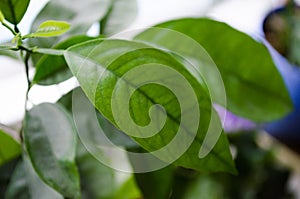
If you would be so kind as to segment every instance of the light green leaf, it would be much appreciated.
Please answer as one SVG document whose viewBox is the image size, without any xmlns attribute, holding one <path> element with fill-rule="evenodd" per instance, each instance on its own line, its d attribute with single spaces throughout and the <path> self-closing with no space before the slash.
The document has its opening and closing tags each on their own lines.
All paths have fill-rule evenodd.
<svg viewBox="0 0 300 199">
<path fill-rule="evenodd" d="M 40 12 L 34 21 L 31 28 L 31 32 L 34 32 L 42 22 L 51 19 L 59 21 L 66 21 L 72 25 L 69 31 L 61 37 L 50 38 L 46 40 L 37 38 L 29 41 L 31 46 L 37 46 L 41 48 L 49 48 L 56 44 L 63 39 L 65 39 L 68 37 L 81 34 L 85 34 L 93 24 L 100 21 L 106 14 L 111 4 L 111 0 L 84 0 L 86 1 L 78 0 L 50 0 L 46 5 Z"/>
<path fill-rule="evenodd" d="M 76 139 L 77 138 L 71 118 L 63 107 L 53 104 L 43 103 L 35 107 L 26 113 L 24 128 L 24 138 L 27 151 L 34 168 L 42 180 L 47 184 L 66 197 L 73 198 L 77 198 L 80 196 L 79 177 L 75 161 Z"/>
<path fill-rule="evenodd" d="M 140 191 L 137 186 L 135 181 L 133 177 L 130 177 L 129 179 L 125 181 L 123 185 L 117 190 L 112 198 L 113 199 L 129 199 L 138 198 L 142 198 Z"/>
<path fill-rule="evenodd" d="M 36 31 L 36 32 L 24 36 L 23 38 L 27 38 L 42 37 L 51 37 L 58 36 L 66 32 L 70 29 L 70 24 L 66 22 L 62 21 L 58 21 L 51 20 L 41 23 Z"/>
<path fill-rule="evenodd" d="M 223 23 L 203 18 L 196 19 L 189 18 L 185 19 L 181 19 L 163 23 L 156 26 L 161 29 L 153 29 L 147 30 L 136 37 L 137 40 L 147 42 L 147 43 L 167 49 L 174 53 L 185 52 L 184 56 L 194 56 L 195 52 L 190 52 L 189 47 L 185 45 L 181 46 L 178 40 L 174 41 L 174 37 L 169 35 L 173 34 L 165 29 L 181 33 L 194 40 L 207 51 L 216 64 L 223 80 L 226 91 L 227 99 L 227 108 L 236 114 L 256 121 L 269 121 L 282 117 L 290 111 L 292 107 L 291 101 L 285 85 L 270 56 L 266 48 L 263 44 L 257 42 L 247 35 L 238 31 Z M 202 73 L 208 80 L 213 79 L 209 82 L 214 86 L 213 81 L 214 76 Z M 210 65 L 201 64 L 205 67 L 201 71 Z M 218 89 L 217 84 L 214 88 Z"/>
<path fill-rule="evenodd" d="M 8 133 L 1 129 L 0 130 L 0 166 L 16 157 L 21 154 L 21 146 L 19 142 L 12 137 L 12 135 L 8 134 Z"/>
<path fill-rule="evenodd" d="M 30 2 L 30 0 L 1 0 L 0 3 L 0 7 L 2 12 L 5 17 L 5 19 L 15 25 L 17 25 L 22 19 L 27 9 Z"/>
<path fill-rule="evenodd" d="M 42 56 L 36 66 L 36 71 L 33 79 L 33 83 L 43 85 L 50 85 L 59 83 L 68 79 L 72 77 L 73 76 L 68 67 L 63 57 L 58 55 L 63 55 L 63 50 L 57 50 L 60 49 L 65 49 L 75 44 L 77 44 L 92 39 L 92 37 L 84 36 L 74 36 L 60 43 L 54 47 L 56 49 L 46 49 L 42 50 L 37 48 L 37 52 L 42 53 L 47 53 L 50 55 L 46 55 Z M 54 54 L 54 53 L 58 51 L 57 55 Z"/>
<path fill-rule="evenodd" d="M 5 19 L 5 18 L 1 10 L 0 11 L 0 22 L 3 23 Z"/>
<path fill-rule="evenodd" d="M 105 17 L 101 20 L 100 25 L 100 30 L 101 34 L 110 35 L 112 35 L 118 33 L 124 29 L 128 27 L 128 26 L 135 18 L 137 14 L 137 1 L 135 0 L 125 0 L 127 1 L 121 0 L 112 0 L 112 3 L 109 11 Z"/>
<path fill-rule="evenodd" d="M 207 172 L 222 171 L 235 172 L 234 166 L 229 149 L 228 142 L 224 134 L 220 132 L 220 137 L 210 153 L 205 157 L 200 159 L 198 155 L 201 146 L 206 147 L 208 145 L 202 144 L 211 119 L 211 102 L 205 86 L 199 83 L 182 64 L 175 60 L 173 56 L 160 50 L 153 49 L 146 45 L 141 43 L 118 40 L 97 40 L 83 43 L 69 48 L 65 53 L 65 58 L 72 72 L 77 78 L 83 90 L 89 99 L 102 114 L 111 122 L 127 134 L 129 135 L 145 149 L 164 161 L 169 163 L 174 161 L 178 165 Z M 169 85 L 175 87 L 177 95 L 182 95 L 180 105 L 177 100 L 175 95 L 165 87 L 154 84 L 145 85 L 139 88 L 137 81 L 143 81 L 150 78 L 154 78 L 158 81 L 170 80 Z M 149 124 L 149 110 L 155 103 L 164 106 L 166 112 L 161 112 L 160 109 L 156 109 L 154 123 L 149 125 L 150 132 L 141 130 L 142 126 Z M 124 79 L 123 75 L 128 72 L 139 70 L 141 65 L 146 70 L 128 78 Z M 216 127 L 220 126 L 219 120 L 213 119 L 212 126 Z M 180 135 L 182 139 L 173 139 L 177 132 L 180 128 Z M 170 74 L 163 70 L 170 70 L 176 74 L 175 78 Z M 127 105 L 129 92 L 135 90 Z M 201 111 L 201 121 L 197 120 L 197 112 Z M 186 118 L 186 124 L 178 128 L 182 123 L 182 118 Z M 111 106 L 112 102 L 116 103 L 114 110 Z M 115 87 L 120 88 L 116 94 L 114 91 Z M 126 110 L 130 110 L 130 115 L 126 115 Z M 164 116 L 166 123 L 162 124 L 163 118 Z M 138 134 L 145 136 L 141 139 Z M 160 71 L 162 65 L 166 66 Z M 181 118 L 181 113 L 186 116 Z M 176 147 L 171 146 L 175 143 Z M 168 145 L 171 140 L 172 144 Z M 165 125 L 161 129 L 161 125 Z M 139 127 L 135 126 L 136 123 Z M 111 96 L 117 94 L 117 96 Z"/>
</svg>

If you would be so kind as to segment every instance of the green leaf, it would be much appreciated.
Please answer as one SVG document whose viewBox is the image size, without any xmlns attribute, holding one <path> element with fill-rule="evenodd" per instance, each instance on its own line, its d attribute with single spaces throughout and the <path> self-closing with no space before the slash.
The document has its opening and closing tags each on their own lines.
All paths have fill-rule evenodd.
<svg viewBox="0 0 300 199">
<path fill-rule="evenodd" d="M 66 197 L 73 198 L 77 198 L 80 196 L 79 177 L 75 162 L 76 136 L 73 124 L 71 118 L 63 107 L 54 104 L 44 103 L 35 107 L 26 113 L 24 128 L 24 138 L 26 147 L 31 161 L 35 170 L 44 182 Z"/>
<path fill-rule="evenodd" d="M 12 175 L 18 162 L 19 162 L 19 158 L 17 158 L 1 166 L 0 167 L 0 198 L 5 198 L 5 193 L 7 192 L 9 184 L 11 180 Z"/>
<path fill-rule="evenodd" d="M 112 196 L 116 188 L 115 174 L 114 170 L 104 165 L 99 161 L 94 158 L 86 149 L 81 142 L 78 142 L 77 152 L 76 156 L 76 160 L 80 174 L 81 178 L 81 183 L 82 197 L 83 199 L 98 198 L 108 198 Z"/>
<path fill-rule="evenodd" d="M 141 194 L 139 190 L 133 177 L 130 177 L 115 193 L 113 197 L 113 199 L 126 199 L 141 198 Z"/>
<path fill-rule="evenodd" d="M 203 142 L 205 136 L 210 123 L 212 111 L 210 99 L 205 86 L 201 84 L 189 73 L 187 69 L 169 54 L 140 43 L 118 40 L 108 40 L 104 41 L 100 39 L 87 42 L 69 48 L 65 53 L 65 58 L 72 72 L 77 78 L 83 90 L 89 99 L 95 106 L 106 118 L 120 129 L 130 136 L 144 148 L 149 151 L 157 157 L 169 163 L 175 161 L 175 164 L 186 167 L 208 172 L 219 171 L 224 171 L 235 172 L 234 166 L 229 149 L 228 142 L 223 132 L 217 133 L 218 138 L 217 142 L 210 153 L 205 157 L 200 159 L 198 155 L 201 146 L 208 147 Z M 169 84 L 176 90 L 176 94 L 184 96 L 180 99 L 183 104 L 179 104 L 173 92 L 162 86 L 154 84 L 145 85 L 139 88 L 137 81 L 143 81 L 150 78 L 155 78 L 159 81 L 170 80 Z M 139 129 L 148 124 L 150 120 L 148 111 L 155 104 L 160 104 L 165 107 L 165 112 L 156 109 L 156 119 L 152 119 L 152 124 L 150 124 L 150 138 L 148 132 Z M 146 67 L 150 71 L 139 72 L 128 79 L 124 79 L 123 75 L 128 72 L 132 71 L 139 70 L 140 66 Z M 213 118 L 212 124 L 213 128 L 218 128 L 220 125 L 219 119 Z M 171 74 L 163 72 L 169 69 L 176 74 L 176 78 L 170 78 Z M 179 128 L 181 139 L 173 139 Z M 186 124 L 178 128 L 182 123 L 181 113 L 183 113 Z M 171 141 L 177 143 L 175 148 L 167 144 Z M 135 90 L 127 105 L 128 94 Z M 197 118 L 197 113 L 200 109 L 201 115 L 201 122 Z M 115 87 L 118 88 L 117 96 L 113 96 Z M 116 103 L 113 111 L 111 106 L 112 102 Z M 162 65 L 166 65 L 163 71 L 160 71 Z M 130 110 L 130 115 L 126 115 L 126 110 Z M 166 122 L 162 124 L 163 116 Z M 141 139 L 138 134 L 145 136 Z M 162 129 L 160 125 L 164 125 Z M 139 127 L 135 126 L 137 123 Z"/>
<path fill-rule="evenodd" d="M 3 23 L 5 19 L 5 18 L 1 10 L 0 11 L 0 22 Z"/>
<path fill-rule="evenodd" d="M 64 21 L 60 21 L 48 20 L 50 21 L 46 21 L 40 24 L 36 31 L 36 32 L 24 36 L 23 38 L 27 38 L 42 37 L 51 37 L 58 36 L 66 32 L 70 29 L 70 24 Z"/>
<path fill-rule="evenodd" d="M 28 184 L 27 176 L 24 163 L 22 162 L 24 161 L 20 161 L 15 168 L 15 169 L 11 177 L 9 185 L 5 195 L 5 199 L 13 199 L 17 198 L 22 199 L 26 199 L 31 198 L 30 195 L 29 182 Z"/>
<path fill-rule="evenodd" d="M 257 42 L 247 35 L 238 31 L 223 23 L 203 18 L 196 19 L 188 18 L 186 19 L 181 19 L 163 23 L 156 26 L 161 29 L 153 29 L 147 30 L 136 37 L 137 41 L 138 40 L 176 52 L 185 52 L 184 56 L 194 56 L 195 52 L 190 52 L 191 47 L 184 45 L 182 47 L 180 41 L 174 39 L 172 31 L 181 33 L 195 41 L 207 51 L 216 64 L 223 80 L 226 91 L 227 99 L 227 108 L 236 114 L 256 121 L 269 121 L 282 117 L 290 111 L 292 106 L 287 89 L 266 48 L 263 44 Z M 203 73 L 210 82 L 214 88 L 213 80 L 214 76 Z"/>
<path fill-rule="evenodd" d="M 174 167 L 173 166 L 169 166 L 160 170 L 152 172 L 144 173 L 136 173 L 135 176 L 136 181 L 141 190 L 145 199 L 164 199 L 169 198 L 171 191 L 173 180 Z"/>
<path fill-rule="evenodd" d="M 2 12 L 5 17 L 5 19 L 15 25 L 17 25 L 22 19 L 27 9 L 30 2 L 30 0 L 1 0 L 0 3 L 0 7 Z"/>
<path fill-rule="evenodd" d="M 98 125 L 100 125 L 104 132 L 106 137 L 113 143 L 118 146 L 128 148 L 137 148 L 140 146 L 139 145 L 123 132 L 118 129 L 102 115 L 99 111 L 95 110 L 95 118 L 96 120 L 95 125 L 91 125 L 91 117 L 90 113 L 85 110 L 81 112 L 80 111 L 81 119 L 78 121 L 76 120 L 77 127 L 80 122 L 79 126 L 84 126 L 84 130 L 85 134 L 93 134 L 93 132 L 98 132 L 99 130 Z M 92 106 L 92 104 L 88 101 L 83 101 L 86 97 L 84 93 L 80 87 L 78 87 L 63 96 L 56 102 L 62 105 L 68 110 L 72 113 L 73 98 L 74 98 L 79 100 L 75 103 L 82 107 L 84 107 L 87 105 L 86 102 L 90 105 Z M 95 139 L 95 137 L 91 135 L 91 139 Z M 78 111 L 77 108 L 76 111 Z"/>
<path fill-rule="evenodd" d="M 101 34 L 110 35 L 118 33 L 124 29 L 128 27 L 128 26 L 135 18 L 137 14 L 137 1 L 135 0 L 125 0 L 127 1 L 121 0 L 113 0 L 109 11 L 105 17 L 101 20 L 100 25 L 100 30 Z"/>
<path fill-rule="evenodd" d="M 23 161 L 20 161 L 17 166 L 11 178 L 10 184 L 6 194 L 6 199 L 13 199 L 17 198 L 20 199 L 37 199 L 41 198 L 42 195 L 44 199 L 63 199 L 63 197 L 58 193 L 42 181 L 35 172 L 27 155 L 24 154 L 23 159 Z"/>
<path fill-rule="evenodd" d="M 18 156 L 21 152 L 21 146 L 19 142 L 12 137 L 13 136 L 7 133 L 3 131 L 5 130 L 0 129 L 0 166 Z"/>
<path fill-rule="evenodd" d="M 223 188 L 222 186 L 211 177 L 206 175 L 201 175 L 198 179 L 190 184 L 185 192 L 183 199 L 200 199 L 198 198 L 205 199 L 217 199 L 222 198 L 224 197 Z"/>
<path fill-rule="evenodd" d="M 51 19 L 59 21 L 65 21 L 73 25 L 67 33 L 63 35 L 63 38 L 67 38 L 67 37 L 81 34 L 85 34 L 93 24 L 100 21 L 106 14 L 110 6 L 111 0 L 84 0 L 86 1 L 78 0 L 50 0 L 46 5 L 40 12 L 34 21 L 31 28 L 31 32 L 34 32 L 42 22 Z M 49 48 L 61 41 L 61 37 L 56 37 L 54 38 L 49 38 L 46 40 L 42 39 L 38 39 L 30 40 L 29 42 L 31 46 L 37 46 L 41 48 Z"/>
<path fill-rule="evenodd" d="M 72 77 L 73 76 L 68 67 L 63 57 L 62 56 L 52 55 L 53 53 L 50 55 L 46 55 L 42 56 L 36 66 L 36 71 L 33 79 L 33 83 L 43 85 L 50 85 L 59 83 L 68 79 Z M 60 43 L 53 48 L 56 49 L 65 49 L 75 44 L 77 44 L 92 39 L 92 37 L 84 36 L 74 36 Z M 48 52 L 38 50 L 38 52 L 42 52 L 46 53 Z M 53 49 L 48 49 L 51 50 Z"/>
</svg>

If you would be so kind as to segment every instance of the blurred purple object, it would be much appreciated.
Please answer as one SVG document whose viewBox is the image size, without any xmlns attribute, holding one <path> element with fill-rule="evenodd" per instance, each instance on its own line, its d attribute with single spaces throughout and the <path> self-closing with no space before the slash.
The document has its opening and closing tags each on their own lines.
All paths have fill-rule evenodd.
<svg viewBox="0 0 300 199">
<path fill-rule="evenodd" d="M 255 123 L 251 121 L 244 118 L 242 118 L 230 112 L 223 107 L 219 105 L 215 104 L 214 107 L 215 109 L 218 113 L 222 121 L 221 121 L 223 125 L 224 131 L 228 133 L 234 132 L 247 131 L 253 130 L 257 127 Z"/>
</svg>

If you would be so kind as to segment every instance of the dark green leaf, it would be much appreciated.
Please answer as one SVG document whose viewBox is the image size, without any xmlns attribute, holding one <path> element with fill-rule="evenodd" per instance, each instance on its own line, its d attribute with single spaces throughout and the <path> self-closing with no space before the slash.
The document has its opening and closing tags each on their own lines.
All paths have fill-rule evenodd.
<svg viewBox="0 0 300 199">
<path fill-rule="evenodd" d="M 112 196 L 116 188 L 115 174 L 114 170 L 104 165 L 99 161 L 94 158 L 86 149 L 81 142 L 78 142 L 78 147 L 76 156 L 76 160 L 78 164 L 78 168 L 80 173 L 81 178 L 81 182 L 82 198 L 84 199 L 99 198 L 108 198 Z"/>
<path fill-rule="evenodd" d="M 19 162 L 19 158 L 17 158 L 1 166 L 0 167 L 0 198 L 5 198 L 5 194 L 6 192 L 11 179 L 11 177 L 18 162 Z"/>
<path fill-rule="evenodd" d="M 29 199 L 27 198 L 33 199 L 37 199 L 41 198 L 41 196 L 45 199 L 63 199 L 63 197 L 58 193 L 42 181 L 35 172 L 28 157 L 24 153 L 23 160 L 24 161 L 20 161 L 15 170 L 12 176 L 10 183 L 10 185 L 6 194 L 6 199 L 16 199 L 14 198 L 23 199 Z"/>
<path fill-rule="evenodd" d="M 118 40 L 108 40 L 104 41 L 99 39 L 74 46 L 68 49 L 65 54 L 66 60 L 72 72 L 77 78 L 83 90 L 89 99 L 102 114 L 110 121 L 124 132 L 129 135 L 144 148 L 165 161 L 169 163 L 175 161 L 175 164 L 190 168 L 208 172 L 219 171 L 224 171 L 235 172 L 234 166 L 229 149 L 228 142 L 223 132 L 220 132 L 217 136 L 217 142 L 212 151 L 205 157 L 200 159 L 198 156 L 202 143 L 204 148 L 209 147 L 203 141 L 210 123 L 211 117 L 211 103 L 205 86 L 201 84 L 189 73 L 187 69 L 170 55 L 160 50 L 150 48 L 146 45 L 141 43 Z M 179 104 L 173 92 L 162 86 L 154 84 L 149 84 L 139 88 L 137 81 L 143 81 L 150 78 L 154 78 L 158 81 L 170 80 L 169 85 L 176 87 L 176 94 L 183 95 Z M 149 109 L 155 104 L 160 104 L 164 107 L 166 112 L 160 111 L 163 109 L 156 109 L 157 114 L 153 124 L 152 123 L 154 132 L 150 132 L 150 138 L 147 131 L 139 130 L 133 123 L 143 126 L 149 124 Z M 149 71 L 141 72 L 124 80 L 124 74 L 134 69 L 139 69 L 139 66 L 148 66 Z M 173 139 L 177 132 L 182 118 L 186 118 L 186 124 L 180 127 L 182 139 Z M 165 70 L 170 70 L 176 74 L 176 78 L 170 78 L 170 74 L 164 71 L 160 71 L 162 65 L 166 65 Z M 219 121 L 214 117 L 209 128 L 218 128 L 220 125 Z M 128 106 L 123 104 L 127 102 L 129 91 L 136 90 L 131 97 Z M 112 101 L 118 104 L 116 112 L 113 116 Z M 172 148 L 166 146 L 171 141 L 176 143 L 176 147 Z M 115 87 L 121 88 L 117 91 L 118 96 L 112 97 Z M 193 114 L 200 110 L 201 114 L 201 123 L 197 118 L 197 114 Z M 162 124 L 160 119 L 165 112 L 166 123 Z M 138 138 L 137 133 L 146 137 L 148 138 Z M 126 110 L 130 110 L 130 116 L 126 115 Z M 193 142 L 187 145 L 186 140 Z M 162 129 L 158 129 L 160 125 L 164 125 Z M 183 112 L 185 117 L 180 117 Z M 131 133 L 136 132 L 135 136 Z M 185 88 L 184 85 L 190 85 Z M 115 86 L 118 81 L 119 85 Z M 134 121 L 127 121 L 133 119 Z"/>
<path fill-rule="evenodd" d="M 26 11 L 29 4 L 30 0 L 1 0 L 0 3 L 0 8 L 6 20 L 16 25 L 21 21 Z"/>
<path fill-rule="evenodd" d="M 101 25 L 100 30 L 102 34 L 110 35 L 115 34 L 121 31 L 127 27 L 135 18 L 137 14 L 137 4 L 136 0 L 125 0 L 127 1 L 121 0 L 113 0 L 109 11 L 105 17 L 101 20 L 100 27 Z"/>
<path fill-rule="evenodd" d="M 73 198 L 77 198 L 80 196 L 79 177 L 75 162 L 76 138 L 75 130 L 71 118 L 63 107 L 52 104 L 45 103 L 35 107 L 26 113 L 24 129 L 24 138 L 26 147 L 31 161 L 36 171 L 43 181 L 66 197 Z"/>
<path fill-rule="evenodd" d="M 35 32 L 28 35 L 25 35 L 24 38 L 45 37 L 51 37 L 58 36 L 66 32 L 70 29 L 70 24 L 66 22 L 62 21 L 58 21 L 50 20 L 48 21 L 46 21 L 40 24 Z"/>
<path fill-rule="evenodd" d="M 173 179 L 174 166 L 169 166 L 160 170 L 152 172 L 144 173 L 139 173 L 135 174 L 135 178 L 137 182 L 137 183 L 141 190 L 145 199 L 165 199 L 170 197 Z"/>
<path fill-rule="evenodd" d="M 5 195 L 6 195 L 5 199 L 16 199 L 14 198 L 23 199 L 27 199 L 32 197 L 30 197 L 30 193 L 29 184 L 27 178 L 25 166 L 22 160 L 17 165 L 11 177 L 10 183 L 6 193 Z"/>
<path fill-rule="evenodd" d="M 198 19 L 183 19 L 171 21 L 156 26 L 162 29 L 153 29 L 147 30 L 136 37 L 136 39 L 142 41 L 174 51 L 176 53 L 181 52 L 185 52 L 184 56 L 194 56 L 195 52 L 190 52 L 189 47 L 180 45 L 180 41 L 176 40 L 171 36 L 173 33 L 165 29 L 169 29 L 183 34 L 198 42 L 199 45 L 202 45 L 212 58 L 216 64 L 222 77 L 225 86 L 227 98 L 227 108 L 238 115 L 257 121 L 268 121 L 280 118 L 290 111 L 292 106 L 288 93 L 283 81 L 272 60 L 266 48 L 263 44 L 257 42 L 245 34 L 238 31 L 223 23 L 203 18 Z M 207 80 L 215 77 L 211 77 L 207 73 Z M 211 81 L 212 86 L 214 86 L 213 81 Z M 246 97 L 242 95 L 246 93 Z"/>
<path fill-rule="evenodd" d="M 12 137 L 13 136 L 9 134 L 0 129 L 0 166 L 5 163 L 11 160 L 21 154 L 21 146 L 19 142 Z"/>
<path fill-rule="evenodd" d="M 33 79 L 33 83 L 43 85 L 50 85 L 59 83 L 72 77 L 72 74 L 67 66 L 66 62 L 62 56 L 50 55 L 44 55 L 39 61 L 36 66 L 36 71 L 35 75 Z M 91 37 L 85 36 L 74 36 L 60 43 L 53 48 L 58 49 L 65 49 L 75 44 L 76 44 L 92 39 Z"/>
</svg>

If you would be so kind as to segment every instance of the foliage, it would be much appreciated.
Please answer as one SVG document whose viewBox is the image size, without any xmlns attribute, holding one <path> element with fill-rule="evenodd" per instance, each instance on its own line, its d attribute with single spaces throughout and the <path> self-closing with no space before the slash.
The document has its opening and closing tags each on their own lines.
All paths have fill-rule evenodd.
<svg viewBox="0 0 300 199">
<path fill-rule="evenodd" d="M 5 198 L 96 198 L 198 198 L 198 196 L 217 198 L 224 192 L 230 197 L 232 193 L 225 182 L 230 182 L 238 184 L 232 174 L 244 173 L 242 164 L 256 164 L 250 154 L 250 160 L 242 155 L 252 150 L 251 139 L 240 145 L 238 140 L 237 147 L 241 152 L 236 159 L 237 169 L 231 154 L 228 140 L 213 105 L 218 103 L 240 116 L 259 122 L 271 121 L 282 117 L 292 109 L 291 101 L 282 79 L 265 47 L 250 37 L 223 23 L 204 18 L 195 19 L 189 18 L 166 22 L 145 30 L 131 39 L 111 39 L 108 35 L 120 32 L 133 20 L 137 7 L 135 0 L 126 2 L 119 0 L 88 0 L 84 1 L 56 0 L 49 1 L 36 18 L 31 28 L 32 33 L 23 36 L 17 27 L 27 9 L 29 1 L 11 0 L 0 1 L 0 21 L 13 35 L 13 45 L 4 44 L 0 46 L 0 51 L 19 51 L 25 66 L 28 86 L 27 99 L 31 88 L 36 85 L 54 85 L 75 76 L 81 88 L 75 88 L 56 103 L 43 103 L 26 110 L 19 142 L 11 137 L 7 129 L 0 129 L 0 160 L 1 170 L 11 174 L 10 181 L 6 175 L 1 176 L 1 194 L 5 192 Z M 123 176 L 123 181 L 118 180 L 120 173 L 113 169 L 121 165 L 136 173 Z M 97 22 L 100 28 L 98 37 L 90 37 L 86 35 L 90 27 Z M 269 157 L 259 150 L 259 164 L 268 168 L 270 164 L 264 161 Z M 32 80 L 29 76 L 30 63 L 35 69 L 35 74 Z M 99 125 L 103 128 L 105 137 L 101 137 Z M 251 146 L 243 151 L 249 141 Z M 219 171 L 223 174 L 209 174 Z M 111 142 L 105 142 L 105 138 L 109 138 Z M 250 193 L 260 197 L 260 193 Z M 255 173 L 260 168 L 254 168 Z M 141 158 L 140 154 L 147 154 Z M 8 22 L 14 25 L 13 29 Z M 241 162 L 242 157 L 247 159 Z"/>
</svg>

